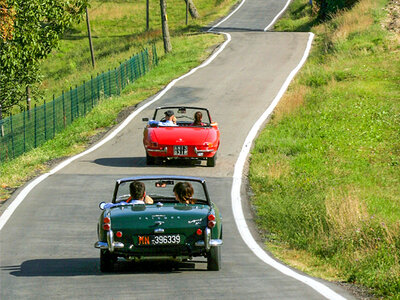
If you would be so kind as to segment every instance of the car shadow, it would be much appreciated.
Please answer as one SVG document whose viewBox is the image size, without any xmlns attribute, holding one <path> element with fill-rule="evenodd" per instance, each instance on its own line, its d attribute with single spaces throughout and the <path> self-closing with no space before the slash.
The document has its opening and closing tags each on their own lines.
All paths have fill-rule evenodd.
<svg viewBox="0 0 400 300">
<path fill-rule="evenodd" d="M 146 165 L 146 157 L 113 157 L 111 158 L 99 158 L 94 160 L 93 163 L 104 166 L 111 167 L 129 167 L 127 168 L 135 167 L 140 168 L 163 167 L 170 167 L 168 166 L 175 167 L 185 168 L 192 167 L 206 167 L 206 162 L 201 160 L 181 159 L 167 159 L 162 161 L 158 161 L 155 165 Z"/>
<path fill-rule="evenodd" d="M 195 267 L 202 261 L 194 261 L 180 262 L 169 260 L 149 260 L 136 262 L 132 261 L 119 260 L 114 266 L 114 271 L 109 273 L 102 273 L 99 268 L 99 258 L 71 258 L 67 259 L 41 259 L 27 260 L 20 265 L 2 266 L 0 268 L 2 272 L 10 272 L 10 275 L 18 277 L 60 277 L 83 276 L 97 276 L 125 273 L 129 273 L 133 274 L 138 273 L 166 273 L 188 271 L 201 271 L 207 269 Z"/>
</svg>

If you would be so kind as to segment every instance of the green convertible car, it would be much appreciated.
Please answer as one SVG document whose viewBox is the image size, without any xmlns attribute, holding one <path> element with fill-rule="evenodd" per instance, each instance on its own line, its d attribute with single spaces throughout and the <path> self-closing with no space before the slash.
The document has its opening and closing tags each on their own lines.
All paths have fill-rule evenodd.
<svg viewBox="0 0 400 300">
<path fill-rule="evenodd" d="M 97 228 L 98 238 L 94 248 L 100 248 L 100 269 L 103 273 L 112 271 L 119 257 L 129 260 L 139 260 L 143 258 L 158 258 L 163 257 L 181 260 L 189 260 L 196 256 L 204 256 L 207 260 L 207 269 L 218 271 L 221 267 L 222 219 L 217 207 L 210 199 L 205 180 L 201 178 L 184 176 L 166 176 L 139 176 L 121 179 L 117 180 L 112 200 L 113 205 L 102 202 L 98 205 L 102 211 Z M 153 204 L 129 204 L 129 186 L 132 181 L 140 181 L 145 184 L 146 195 L 151 197 Z M 181 204 L 175 198 L 173 188 L 177 182 L 189 182 L 194 190 L 193 198 L 196 204 Z"/>
</svg>

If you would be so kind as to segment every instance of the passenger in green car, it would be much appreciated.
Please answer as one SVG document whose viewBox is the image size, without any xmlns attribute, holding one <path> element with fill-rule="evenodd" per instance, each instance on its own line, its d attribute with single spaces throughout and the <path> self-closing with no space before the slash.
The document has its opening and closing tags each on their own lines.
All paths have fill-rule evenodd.
<svg viewBox="0 0 400 300">
<path fill-rule="evenodd" d="M 178 182 L 174 187 L 173 191 L 177 200 L 181 203 L 188 204 L 195 204 L 195 199 L 192 198 L 194 193 L 194 190 L 192 186 L 189 182 Z"/>
<path fill-rule="evenodd" d="M 134 204 L 153 204 L 153 199 L 149 196 L 146 195 L 145 189 L 145 185 L 143 182 L 137 181 L 132 181 L 129 186 L 130 192 L 130 197 L 124 201 L 116 203 L 107 203 L 104 208 L 110 208 L 117 205 Z"/>
</svg>

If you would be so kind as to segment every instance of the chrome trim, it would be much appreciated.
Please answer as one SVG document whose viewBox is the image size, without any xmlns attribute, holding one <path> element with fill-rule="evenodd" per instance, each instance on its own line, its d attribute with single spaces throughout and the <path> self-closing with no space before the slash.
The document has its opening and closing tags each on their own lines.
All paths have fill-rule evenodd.
<svg viewBox="0 0 400 300">
<path fill-rule="evenodd" d="M 164 233 L 164 229 L 162 228 L 156 228 L 154 231 L 154 233 Z"/>
<path fill-rule="evenodd" d="M 207 227 L 206 228 L 204 232 L 204 244 L 207 251 L 210 249 L 211 232 L 211 229 Z"/>
<path fill-rule="evenodd" d="M 197 147 L 194 147 L 194 151 L 196 154 L 201 153 L 210 153 L 215 151 L 214 149 L 206 150 L 198 150 Z"/>
<path fill-rule="evenodd" d="M 223 241 L 220 239 L 211 239 L 210 242 L 210 246 L 213 247 L 221 246 L 223 245 Z M 205 246 L 205 242 L 202 240 L 200 240 L 195 242 L 195 246 L 199 247 L 203 247 Z"/>
<path fill-rule="evenodd" d="M 114 235 L 112 230 L 109 230 L 107 233 L 107 242 L 109 246 L 109 251 L 112 252 L 114 251 Z"/>
<path fill-rule="evenodd" d="M 101 242 L 99 241 L 94 244 L 95 249 L 96 248 L 103 249 L 109 249 L 108 244 L 107 242 Z M 114 248 L 124 248 L 124 244 L 120 242 L 114 242 Z"/>
<path fill-rule="evenodd" d="M 161 150 L 159 149 L 151 149 L 147 148 L 147 151 L 150 152 L 158 152 L 163 153 L 161 152 L 167 153 L 167 147 L 163 147 L 165 148 Z"/>
</svg>

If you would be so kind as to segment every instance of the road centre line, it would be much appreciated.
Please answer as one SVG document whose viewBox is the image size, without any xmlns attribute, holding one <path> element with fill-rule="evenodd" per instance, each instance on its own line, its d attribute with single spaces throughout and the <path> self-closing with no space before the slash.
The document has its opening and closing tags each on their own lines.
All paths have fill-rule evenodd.
<svg viewBox="0 0 400 300">
<path fill-rule="evenodd" d="M 272 103 L 254 125 L 247 136 L 235 165 L 231 192 L 232 208 L 235 221 L 241 237 L 254 254 L 267 264 L 286 275 L 302 282 L 306 284 L 324 296 L 329 299 L 346 299 L 324 285 L 311 278 L 299 274 L 278 262 L 269 256 L 257 243 L 251 234 L 244 217 L 242 209 L 240 193 L 243 169 L 253 141 L 258 131 L 263 123 L 272 112 L 287 88 L 292 79 L 304 63 L 309 53 L 314 35 L 310 33 L 308 44 L 306 50 L 302 59 L 298 66 L 292 71 L 286 80 Z M 48 177 L 54 174 L 79 158 L 94 151 L 115 137 L 120 132 L 143 110 L 157 101 L 179 81 L 193 74 L 199 69 L 203 68 L 212 62 L 224 49 L 231 40 L 231 36 L 227 33 L 219 32 L 226 36 L 226 40 L 213 55 L 208 58 L 204 63 L 178 78 L 170 82 L 155 98 L 141 106 L 131 114 L 113 131 L 102 140 L 83 152 L 64 161 L 48 172 L 38 177 L 26 186 L 11 203 L 0 217 L 0 232 L 9 219 L 33 188 Z M 243 0 L 237 8 L 233 12 L 220 22 L 207 31 L 210 31 L 221 24 L 234 14 L 246 1 Z M 289 0 L 284 8 L 265 29 L 269 28 L 286 8 L 290 1 Z"/>
</svg>

